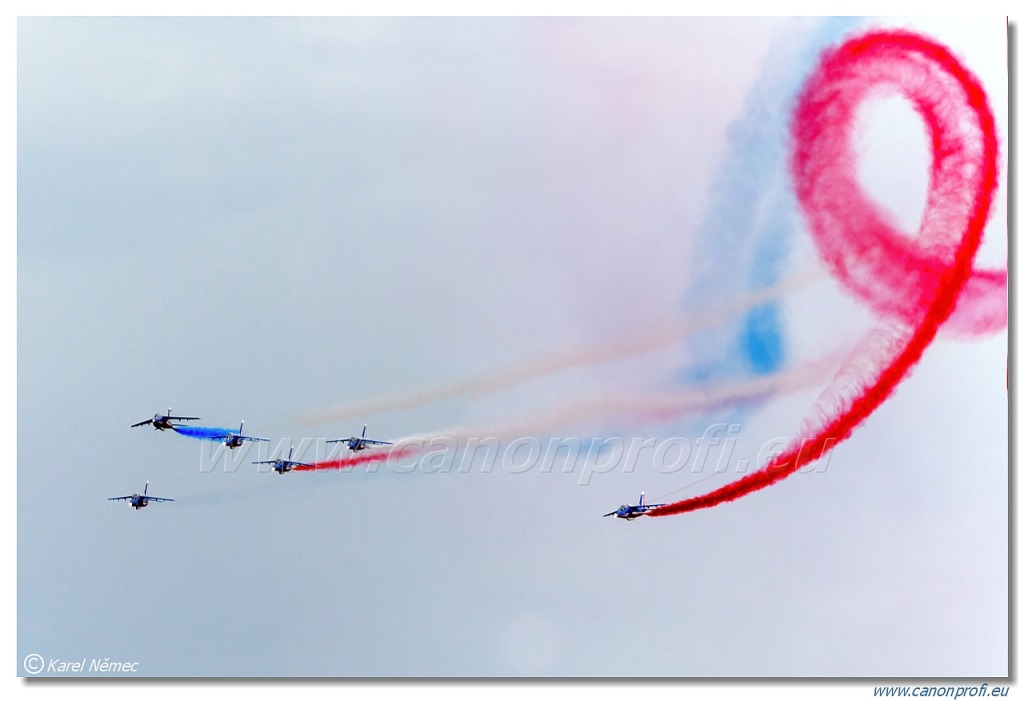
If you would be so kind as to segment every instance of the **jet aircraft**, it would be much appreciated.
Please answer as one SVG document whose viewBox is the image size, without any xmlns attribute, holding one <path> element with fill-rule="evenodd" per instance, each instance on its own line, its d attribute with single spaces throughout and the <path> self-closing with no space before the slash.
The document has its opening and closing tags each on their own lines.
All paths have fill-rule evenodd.
<svg viewBox="0 0 1024 701">
<path fill-rule="evenodd" d="M 649 511 L 667 504 L 645 504 L 645 494 L 641 492 L 638 505 L 634 505 L 624 504 L 614 511 L 603 515 L 606 516 L 613 516 L 631 521 L 636 518 L 646 515 Z"/>
<path fill-rule="evenodd" d="M 148 424 L 152 424 L 155 430 L 160 430 L 173 429 L 175 425 L 170 422 L 175 421 L 182 421 L 199 420 L 199 417 L 171 416 L 172 409 L 169 408 L 166 415 L 156 414 L 151 418 L 131 425 L 133 428 Z"/>
<path fill-rule="evenodd" d="M 349 450 L 354 452 L 364 450 L 373 445 L 392 445 L 392 443 L 384 441 L 369 439 L 365 437 L 367 426 L 365 423 L 361 436 L 353 436 L 346 438 L 335 439 L 324 442 L 331 443 L 342 442 L 346 443 Z"/>
<path fill-rule="evenodd" d="M 244 424 L 243 420 L 237 433 L 232 431 L 222 436 L 214 436 L 214 438 L 222 438 L 224 445 L 231 449 L 241 446 L 244 441 L 270 441 L 266 438 L 260 438 L 247 436 L 243 434 Z"/>
<path fill-rule="evenodd" d="M 291 470 L 297 466 L 313 467 L 312 464 L 305 463 L 291 460 L 293 452 L 293 446 L 289 450 L 288 459 L 279 459 L 260 461 L 254 461 L 253 464 L 269 464 L 273 466 L 272 469 L 280 475 Z"/>
<path fill-rule="evenodd" d="M 107 500 L 130 500 L 130 505 L 137 510 L 146 507 L 150 501 L 157 502 L 171 502 L 175 499 L 158 497 L 148 495 L 148 487 L 149 483 L 147 480 L 143 493 L 110 498 Z"/>
</svg>

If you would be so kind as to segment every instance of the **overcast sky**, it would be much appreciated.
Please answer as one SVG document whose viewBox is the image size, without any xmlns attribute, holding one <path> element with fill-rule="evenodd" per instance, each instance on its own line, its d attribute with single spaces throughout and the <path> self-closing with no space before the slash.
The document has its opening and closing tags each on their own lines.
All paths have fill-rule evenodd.
<svg viewBox="0 0 1024 701">
<path fill-rule="evenodd" d="M 721 389 L 798 370 L 803 362 L 853 347 L 875 321 L 823 274 L 786 191 L 784 130 L 789 102 L 821 48 L 868 23 L 781 19 L 28 18 L 18 21 L 18 675 L 25 657 L 135 661 L 142 676 L 301 676 L 990 677 L 1008 674 L 1006 332 L 968 340 L 941 336 L 893 397 L 814 470 L 731 504 L 679 517 L 626 522 L 601 515 L 639 496 L 676 500 L 736 479 L 737 461 L 753 463 L 771 441 L 795 435 L 828 380 L 801 384 L 716 413 L 662 418 L 602 401 L 692 391 L 698 377 Z M 584 454 L 570 468 L 505 454 L 489 466 L 481 464 L 275 475 L 250 464 L 296 447 L 299 460 L 328 458 L 324 441 L 360 431 L 382 439 L 503 427 L 506 447 L 517 426 L 547 426 L 526 449 L 560 440 L 667 440 L 694 447 L 709 425 L 737 425 L 731 455 L 715 445 L 705 466 L 665 467 L 650 452 L 597 474 Z M 924 206 L 928 154 L 918 121 L 897 106 L 865 127 L 865 188 L 910 227 Z M 713 335 L 675 341 L 639 355 L 625 352 L 665 322 L 714 312 L 755 291 L 798 278 L 806 281 L 777 301 L 773 361 L 753 368 Z M 949 45 L 984 82 L 1006 144 L 1006 24 L 998 20 L 886 20 L 882 26 L 913 26 Z M 568 350 L 577 363 L 569 369 L 497 389 L 341 418 L 339 407 L 494 377 Z M 227 457 L 212 444 L 130 425 L 170 406 L 204 426 L 238 427 L 271 441 Z M 1006 194 L 1001 187 L 982 253 L 984 265 L 1006 265 Z M 148 480 L 151 493 L 176 500 L 137 511 L 107 498 L 140 491 Z M 788 224 L 783 232 L 743 223 L 769 210 Z M 592 349 L 622 349 L 624 357 L 602 363 L 583 362 Z M 727 189 L 755 183 L 756 203 Z M 735 224 L 729 242 L 714 232 Z"/>
</svg>

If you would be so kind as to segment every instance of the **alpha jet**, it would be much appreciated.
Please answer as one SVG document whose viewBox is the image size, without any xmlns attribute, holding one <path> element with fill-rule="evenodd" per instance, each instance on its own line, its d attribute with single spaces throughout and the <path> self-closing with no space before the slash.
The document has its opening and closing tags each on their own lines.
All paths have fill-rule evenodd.
<svg viewBox="0 0 1024 701">
<path fill-rule="evenodd" d="M 638 505 L 634 505 L 624 504 L 614 511 L 603 515 L 606 517 L 613 516 L 630 521 L 642 516 L 647 515 L 649 511 L 662 506 L 666 506 L 666 504 L 645 504 L 645 494 L 641 492 Z"/>
<path fill-rule="evenodd" d="M 315 467 L 311 464 L 291 460 L 294 447 L 291 445 L 287 459 L 279 459 L 260 461 L 254 461 L 253 464 L 269 464 L 273 466 L 272 469 L 279 474 L 287 472 L 298 466 L 311 467 Z"/>
<path fill-rule="evenodd" d="M 230 431 L 222 435 L 211 436 L 212 439 L 221 439 L 224 445 L 230 449 L 238 448 L 246 441 L 268 441 L 270 439 L 247 436 L 243 434 L 244 424 L 244 419 L 240 425 L 239 432 Z"/>
<path fill-rule="evenodd" d="M 365 423 L 361 436 L 353 436 L 346 438 L 335 439 L 324 441 L 327 443 L 345 442 L 350 451 L 354 452 L 364 450 L 375 445 L 392 445 L 392 443 L 384 441 L 365 438 L 367 427 Z"/>
<path fill-rule="evenodd" d="M 142 494 L 137 493 L 130 495 L 108 498 L 108 500 L 130 500 L 130 505 L 137 510 L 146 507 L 149 502 L 171 502 L 175 499 L 158 497 L 148 495 L 148 487 L 149 483 L 147 480 L 144 490 Z"/>
<path fill-rule="evenodd" d="M 172 410 L 170 407 L 165 415 L 157 413 L 152 418 L 131 425 L 132 428 L 148 424 L 152 424 L 154 429 L 163 431 L 169 429 L 173 430 L 175 426 L 172 422 L 177 421 L 184 421 L 199 420 L 199 417 L 193 417 L 175 416 L 171 415 Z"/>
</svg>

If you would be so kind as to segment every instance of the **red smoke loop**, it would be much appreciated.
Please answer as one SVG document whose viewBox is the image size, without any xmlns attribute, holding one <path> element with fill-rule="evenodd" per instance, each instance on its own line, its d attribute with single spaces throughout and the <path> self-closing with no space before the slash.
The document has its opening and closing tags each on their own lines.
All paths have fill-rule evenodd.
<svg viewBox="0 0 1024 701">
<path fill-rule="evenodd" d="M 898 31 L 876 31 L 859 36 L 824 54 L 820 64 L 801 91 L 793 117 L 791 170 L 795 189 L 807 223 L 825 263 L 846 288 L 897 327 L 895 350 L 879 362 L 877 371 L 837 402 L 835 411 L 814 434 L 796 442 L 764 468 L 708 494 L 676 502 L 649 512 L 649 516 L 667 516 L 715 506 L 767 487 L 824 455 L 834 444 L 847 438 L 893 391 L 919 359 L 944 323 L 961 332 L 979 333 L 1000 328 L 1006 323 L 1006 272 L 974 271 L 973 265 L 997 185 L 997 137 L 986 94 L 978 81 L 946 48 L 920 35 Z M 928 128 L 932 152 L 929 191 L 922 227 L 915 238 L 906 237 L 891 224 L 887 215 L 872 204 L 857 183 L 853 137 L 857 109 L 868 96 L 898 94 L 909 100 Z"/>
</svg>

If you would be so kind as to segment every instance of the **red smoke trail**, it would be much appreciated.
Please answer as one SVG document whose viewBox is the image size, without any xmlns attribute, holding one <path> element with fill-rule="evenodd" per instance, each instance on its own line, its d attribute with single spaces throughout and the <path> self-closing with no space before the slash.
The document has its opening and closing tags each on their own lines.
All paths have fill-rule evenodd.
<svg viewBox="0 0 1024 701">
<path fill-rule="evenodd" d="M 401 447 L 397 446 L 389 450 L 377 450 L 358 454 L 348 457 L 318 462 L 310 466 L 297 466 L 292 470 L 296 472 L 331 470 L 344 470 L 375 461 L 385 461 L 402 458 L 417 452 L 420 446 L 411 446 Z"/>
<path fill-rule="evenodd" d="M 791 163 L 794 185 L 810 229 L 826 264 L 848 289 L 890 320 L 886 328 L 896 349 L 881 370 L 841 396 L 834 410 L 808 438 L 799 440 L 762 469 L 708 494 L 676 502 L 649 512 L 649 516 L 666 516 L 716 506 L 769 486 L 825 454 L 830 447 L 843 440 L 886 399 L 917 362 L 942 325 L 956 311 L 956 328 L 977 332 L 992 326 L 990 309 L 983 303 L 994 285 L 998 296 L 998 274 L 975 273 L 972 267 L 997 185 L 997 144 L 994 122 L 984 91 L 977 79 L 945 48 L 921 36 L 906 32 L 880 31 L 859 36 L 826 53 L 798 99 L 792 127 L 794 146 Z M 870 94 L 899 94 L 908 99 L 926 123 L 933 149 L 927 209 L 916 239 L 904 238 L 869 201 L 857 185 L 852 138 L 857 106 Z"/>
</svg>

